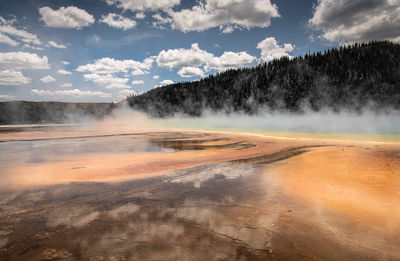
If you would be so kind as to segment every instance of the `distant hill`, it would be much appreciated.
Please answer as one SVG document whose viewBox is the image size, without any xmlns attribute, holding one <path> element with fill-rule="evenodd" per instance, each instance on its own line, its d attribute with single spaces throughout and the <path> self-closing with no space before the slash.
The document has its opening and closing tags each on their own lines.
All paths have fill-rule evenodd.
<svg viewBox="0 0 400 261">
<path fill-rule="evenodd" d="M 203 110 L 231 112 L 239 111 L 250 114 L 258 113 L 262 110 L 300 112 L 307 110 L 317 111 L 328 109 L 335 111 L 345 110 L 359 111 L 368 106 L 375 110 L 390 109 L 400 110 L 400 44 L 386 41 L 359 44 L 332 49 L 292 59 L 285 57 L 251 68 L 232 70 L 213 75 L 199 81 L 178 83 L 153 89 L 141 95 L 128 97 L 128 103 L 135 109 L 143 111 L 155 116 L 170 116 L 176 113 L 182 113 L 190 115 L 200 115 Z"/>
<path fill-rule="evenodd" d="M 17 101 L 12 101 L 8 102 L 0 102 L 0 124 L 17 124 L 40 123 L 58 123 L 77 122 L 93 118 L 101 118 L 110 113 L 117 105 L 113 103 L 77 103 L 55 102 L 39 102 Z"/>
</svg>

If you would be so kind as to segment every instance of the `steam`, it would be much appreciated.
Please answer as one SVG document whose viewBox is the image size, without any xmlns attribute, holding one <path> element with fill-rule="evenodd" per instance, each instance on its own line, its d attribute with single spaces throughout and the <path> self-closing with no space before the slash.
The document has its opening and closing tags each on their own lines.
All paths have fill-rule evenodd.
<svg viewBox="0 0 400 261">
<path fill-rule="evenodd" d="M 377 112 L 372 109 L 365 109 L 361 112 L 351 112 L 343 111 L 339 112 L 329 111 L 317 112 L 309 110 L 303 113 L 295 113 L 272 111 L 265 110 L 264 112 L 256 115 L 250 115 L 238 112 L 234 113 L 212 112 L 205 109 L 200 117 L 193 117 L 181 114 L 176 114 L 175 116 L 167 118 L 152 118 L 141 112 L 135 111 L 125 103 L 119 103 L 107 116 L 97 119 L 89 116 L 83 112 L 68 114 L 67 123 L 73 122 L 88 127 L 86 131 L 108 134 L 129 133 L 153 131 L 160 131 L 168 129 L 221 130 L 244 132 L 283 133 L 340 134 L 359 135 L 400 135 L 400 112 L 394 110 Z"/>
<path fill-rule="evenodd" d="M 397 111 L 376 112 L 371 109 L 366 109 L 361 112 L 347 112 L 343 111 L 339 112 L 328 111 L 320 112 L 309 111 L 301 114 L 297 113 L 276 112 L 266 111 L 257 115 L 250 115 L 243 113 L 235 113 L 213 112 L 205 110 L 200 117 L 193 117 L 180 114 L 167 118 L 151 118 L 145 114 L 131 109 L 127 104 L 114 110 L 112 114 L 101 120 L 92 121 L 92 126 L 98 129 L 112 129 L 120 131 L 155 131 L 159 130 L 180 128 L 185 129 L 210 130 L 222 130 L 244 132 L 254 132 L 301 133 L 324 134 L 375 135 L 400 135 L 400 113 Z"/>
<path fill-rule="evenodd" d="M 310 112 L 302 114 L 277 113 L 269 112 L 254 116 L 250 116 L 242 113 L 230 114 L 205 112 L 201 117 L 197 118 L 182 116 L 178 116 L 158 121 L 162 124 L 169 127 L 202 129 L 219 130 L 228 130 L 250 132 L 279 132 L 302 133 L 329 134 L 349 134 L 388 135 L 400 135 L 400 115 L 398 112 L 378 113 L 371 111 L 365 111 L 361 113 L 345 112 L 334 113 L 336 112 Z"/>
</svg>

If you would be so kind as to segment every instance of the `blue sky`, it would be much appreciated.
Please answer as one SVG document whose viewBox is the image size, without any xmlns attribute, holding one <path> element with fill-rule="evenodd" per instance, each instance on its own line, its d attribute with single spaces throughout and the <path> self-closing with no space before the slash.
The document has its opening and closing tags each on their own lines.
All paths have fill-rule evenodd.
<svg viewBox="0 0 400 261">
<path fill-rule="evenodd" d="M 275 0 L 208 0 L 198 1 L 176 0 L 18 0 L 0 2 L 0 100 L 31 100 L 36 101 L 49 100 L 72 101 L 118 101 L 132 93 L 138 94 L 168 83 L 195 80 L 227 69 L 254 66 L 259 63 L 283 56 L 294 57 L 344 44 L 364 41 L 388 39 L 395 41 L 400 41 L 400 0 L 305 0 L 301 1 Z"/>
</svg>

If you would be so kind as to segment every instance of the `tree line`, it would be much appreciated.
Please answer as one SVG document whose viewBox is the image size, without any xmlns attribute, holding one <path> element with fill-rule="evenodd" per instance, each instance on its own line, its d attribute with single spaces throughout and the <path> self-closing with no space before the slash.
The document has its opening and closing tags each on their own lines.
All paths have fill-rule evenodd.
<svg viewBox="0 0 400 261">
<path fill-rule="evenodd" d="M 388 41 L 376 41 L 345 46 L 290 59 L 285 57 L 261 64 L 253 68 L 232 69 L 192 82 L 182 82 L 153 89 L 141 95 L 127 97 L 128 104 L 136 110 L 140 110 L 157 117 L 165 117 L 180 113 L 189 115 L 198 116 L 205 110 L 229 112 L 243 112 L 249 114 L 256 114 L 266 110 L 271 111 L 303 112 L 308 110 L 319 111 L 327 109 L 335 111 L 360 111 L 367 106 L 375 110 L 400 109 L 400 44 Z"/>
</svg>

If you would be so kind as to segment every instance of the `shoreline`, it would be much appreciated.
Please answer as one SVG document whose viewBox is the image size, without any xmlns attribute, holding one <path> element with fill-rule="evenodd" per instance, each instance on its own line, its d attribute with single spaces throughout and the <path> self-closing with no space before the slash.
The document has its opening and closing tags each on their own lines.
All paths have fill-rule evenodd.
<svg viewBox="0 0 400 261">
<path fill-rule="evenodd" d="M 238 136 L 248 136 L 259 137 L 267 139 L 296 141 L 313 142 L 351 143 L 364 144 L 377 144 L 400 145 L 400 135 L 378 135 L 356 134 L 330 134 L 316 133 L 274 132 L 249 131 L 241 130 L 236 130 L 184 128 L 167 127 L 159 128 L 150 128 L 127 130 L 123 132 L 117 132 L 106 130 L 104 132 L 96 130 L 94 132 L 98 134 L 92 134 L 91 125 L 71 124 L 62 124 L 36 125 L 25 125 L 21 126 L 15 125 L 6 125 L 0 126 L 0 132 L 2 128 L 19 128 L 24 129 L 46 127 L 82 127 L 86 134 L 81 136 L 63 136 L 36 138 L 26 138 L 30 136 L 17 135 L 25 132 L 23 130 L 17 132 L 13 131 L 0 133 L 0 141 L 25 141 L 63 138 L 98 137 L 110 136 L 137 135 L 141 133 L 154 132 L 154 133 L 163 132 L 172 132 L 207 133 L 224 134 Z M 35 135 L 40 132 L 33 131 L 29 133 Z M 398 140 L 391 137 L 398 136 Z M 75 132 L 73 128 L 71 132 Z"/>
</svg>

